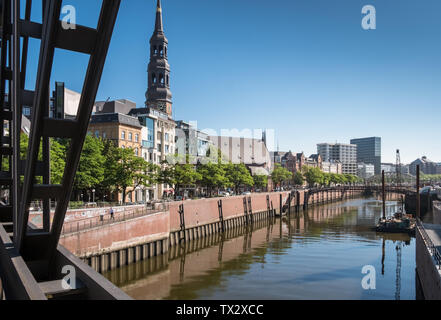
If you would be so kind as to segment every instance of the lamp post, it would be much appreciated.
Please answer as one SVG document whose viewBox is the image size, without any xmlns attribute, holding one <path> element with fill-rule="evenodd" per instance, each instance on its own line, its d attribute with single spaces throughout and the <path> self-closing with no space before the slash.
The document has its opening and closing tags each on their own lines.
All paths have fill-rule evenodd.
<svg viewBox="0 0 441 320">
<path fill-rule="evenodd" d="M 95 202 L 95 191 L 97 190 L 93 189 L 92 192 L 92 202 Z"/>
</svg>

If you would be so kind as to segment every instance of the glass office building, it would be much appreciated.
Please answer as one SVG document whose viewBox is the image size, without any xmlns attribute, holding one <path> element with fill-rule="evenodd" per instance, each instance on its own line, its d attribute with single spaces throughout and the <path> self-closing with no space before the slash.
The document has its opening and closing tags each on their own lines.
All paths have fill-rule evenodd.
<svg viewBox="0 0 441 320">
<path fill-rule="evenodd" d="M 360 163 L 373 164 L 375 168 L 375 175 L 381 174 L 381 137 L 368 137 L 370 138 L 352 139 L 349 143 L 357 145 L 357 162 Z"/>
</svg>

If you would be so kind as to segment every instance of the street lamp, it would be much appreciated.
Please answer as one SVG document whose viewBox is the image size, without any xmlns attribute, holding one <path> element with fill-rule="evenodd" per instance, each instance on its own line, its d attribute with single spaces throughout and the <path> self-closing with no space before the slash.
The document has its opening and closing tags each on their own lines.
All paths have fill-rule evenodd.
<svg viewBox="0 0 441 320">
<path fill-rule="evenodd" d="M 92 196 L 93 201 L 91 202 L 95 202 L 95 191 L 97 190 L 93 189 L 92 191 L 93 197 Z"/>
</svg>

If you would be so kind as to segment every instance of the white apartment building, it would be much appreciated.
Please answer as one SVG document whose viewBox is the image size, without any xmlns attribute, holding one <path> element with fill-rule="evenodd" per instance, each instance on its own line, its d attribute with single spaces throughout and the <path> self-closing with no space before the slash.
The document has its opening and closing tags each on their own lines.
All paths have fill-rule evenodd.
<svg viewBox="0 0 441 320">
<path fill-rule="evenodd" d="M 342 174 L 348 174 L 357 175 L 357 146 L 353 144 L 329 143 L 322 143 L 317 145 L 317 152 L 322 158 L 323 162 L 338 161 L 342 164 Z"/>
</svg>

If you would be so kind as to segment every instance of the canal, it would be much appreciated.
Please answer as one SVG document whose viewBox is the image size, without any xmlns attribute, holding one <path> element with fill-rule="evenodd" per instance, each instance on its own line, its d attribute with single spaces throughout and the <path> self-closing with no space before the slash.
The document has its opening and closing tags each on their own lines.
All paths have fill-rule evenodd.
<svg viewBox="0 0 441 320">
<path fill-rule="evenodd" d="M 260 221 L 251 228 L 239 228 L 225 233 L 190 242 L 181 247 L 172 248 L 168 254 L 110 271 L 103 275 L 135 299 L 217 299 L 221 300 L 254 299 L 415 299 L 415 239 L 406 235 L 390 234 L 379 234 L 371 230 L 381 215 L 382 206 L 379 200 L 372 198 L 354 200 L 313 207 L 307 211 L 271 221 Z M 375 267 L 375 289 L 368 290 L 362 289 L 362 268 L 367 265 Z M 386 211 L 391 216 L 399 205 L 396 201 L 387 201 Z"/>
</svg>

